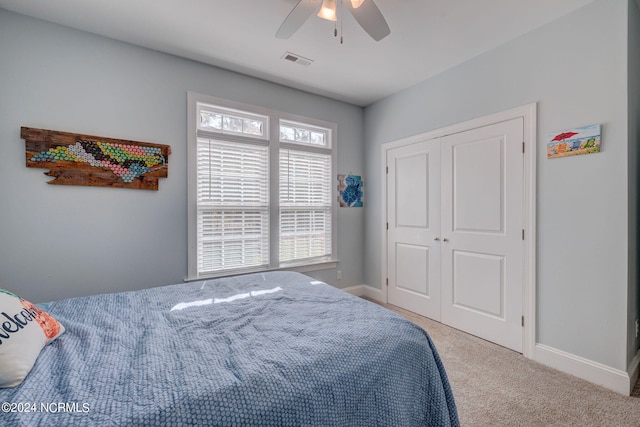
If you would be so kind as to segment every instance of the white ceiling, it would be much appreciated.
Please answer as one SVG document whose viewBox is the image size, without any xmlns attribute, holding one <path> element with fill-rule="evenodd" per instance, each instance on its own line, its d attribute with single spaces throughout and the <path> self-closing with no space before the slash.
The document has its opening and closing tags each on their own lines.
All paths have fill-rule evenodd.
<svg viewBox="0 0 640 427">
<path fill-rule="evenodd" d="M 346 10 L 343 22 L 344 45 L 333 37 L 334 24 L 313 16 L 288 40 L 275 39 L 274 34 L 298 0 L 0 0 L 1 8 L 235 71 L 358 105 L 364 106 L 428 78 L 558 18 L 595 0 L 374 0 L 391 27 L 391 34 L 380 42 L 373 42 Z M 281 59 L 286 50 L 313 60 L 312 64 L 306 67 Z"/>
</svg>

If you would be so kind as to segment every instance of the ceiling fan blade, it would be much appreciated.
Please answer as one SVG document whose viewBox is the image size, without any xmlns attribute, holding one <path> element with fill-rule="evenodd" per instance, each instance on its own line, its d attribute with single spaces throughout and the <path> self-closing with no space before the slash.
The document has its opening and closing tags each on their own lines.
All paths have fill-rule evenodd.
<svg viewBox="0 0 640 427">
<path fill-rule="evenodd" d="M 276 38 L 287 39 L 291 37 L 306 21 L 313 13 L 318 11 L 322 1 L 320 0 L 300 0 L 285 19 L 276 33 Z"/>
<path fill-rule="evenodd" d="M 378 8 L 372 0 L 365 0 L 358 8 L 354 8 L 350 0 L 344 0 L 344 3 L 350 11 L 356 20 L 360 25 L 375 41 L 379 41 L 390 34 L 390 29 L 384 17 Z"/>
</svg>

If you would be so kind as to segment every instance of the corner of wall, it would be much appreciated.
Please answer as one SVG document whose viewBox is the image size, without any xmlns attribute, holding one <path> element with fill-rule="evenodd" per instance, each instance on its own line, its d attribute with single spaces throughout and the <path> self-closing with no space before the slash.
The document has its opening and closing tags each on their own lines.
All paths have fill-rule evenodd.
<svg viewBox="0 0 640 427">
<path fill-rule="evenodd" d="M 629 230 L 628 251 L 628 275 L 627 308 L 628 312 L 627 329 L 627 360 L 630 364 L 638 359 L 637 352 L 640 347 L 640 339 L 636 334 L 636 322 L 640 317 L 640 199 L 639 195 L 640 185 L 639 167 L 640 163 L 640 103 L 640 32 L 640 0 L 629 0 L 627 14 L 627 111 L 628 189 L 629 206 L 628 211 L 628 226 Z"/>
<path fill-rule="evenodd" d="M 385 299 L 383 294 L 381 290 L 370 286 L 365 284 L 360 285 L 347 288 L 343 288 L 342 290 L 356 296 L 369 298 L 376 301 L 381 303 L 385 303 Z"/>
<path fill-rule="evenodd" d="M 632 360 L 628 369 L 628 375 L 630 380 L 629 389 L 629 393 L 630 395 L 640 376 L 640 349 L 636 352 L 635 356 Z"/>
</svg>

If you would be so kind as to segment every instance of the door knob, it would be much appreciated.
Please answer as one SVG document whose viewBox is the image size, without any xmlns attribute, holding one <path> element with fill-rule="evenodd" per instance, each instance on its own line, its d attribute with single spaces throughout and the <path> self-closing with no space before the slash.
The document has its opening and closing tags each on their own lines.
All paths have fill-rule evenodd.
<svg viewBox="0 0 640 427">
<path fill-rule="evenodd" d="M 448 242 L 448 239 L 447 238 L 443 238 L 442 241 L 444 242 Z"/>
<path fill-rule="evenodd" d="M 439 241 L 440 240 L 439 237 L 434 237 L 434 241 Z"/>
</svg>

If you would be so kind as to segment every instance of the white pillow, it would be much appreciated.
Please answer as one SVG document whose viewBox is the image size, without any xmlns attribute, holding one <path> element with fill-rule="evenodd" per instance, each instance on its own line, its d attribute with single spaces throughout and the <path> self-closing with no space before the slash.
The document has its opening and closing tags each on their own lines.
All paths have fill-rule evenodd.
<svg viewBox="0 0 640 427">
<path fill-rule="evenodd" d="M 64 327 L 50 315 L 36 305 L 0 288 L 0 388 L 14 387 L 20 385 L 32 368 L 43 347 L 53 341 L 65 331 Z"/>
</svg>

